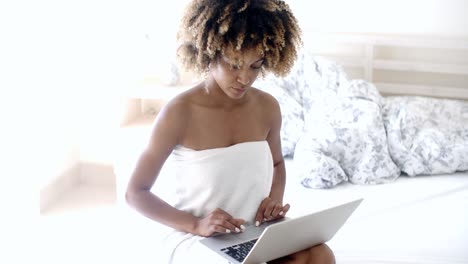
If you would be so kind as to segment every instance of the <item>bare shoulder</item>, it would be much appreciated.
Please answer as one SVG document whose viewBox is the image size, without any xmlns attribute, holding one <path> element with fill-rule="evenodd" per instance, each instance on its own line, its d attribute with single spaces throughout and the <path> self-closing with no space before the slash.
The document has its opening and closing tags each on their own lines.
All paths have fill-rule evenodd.
<svg viewBox="0 0 468 264">
<path fill-rule="evenodd" d="M 184 119 L 189 111 L 189 101 L 187 96 L 178 95 L 163 106 L 158 115 L 156 120 L 156 124 L 167 121 L 173 124 L 178 123 L 183 123 Z"/>
<path fill-rule="evenodd" d="M 170 116 L 184 114 L 189 111 L 191 99 L 191 89 L 188 90 L 183 92 L 172 99 L 166 104 L 164 106 L 161 110 L 160 113 L 164 117 L 168 115 Z M 184 116 L 179 116 L 182 117 Z"/>
<path fill-rule="evenodd" d="M 270 94 L 264 91 L 260 90 L 256 88 L 252 88 L 252 94 L 254 99 L 254 103 L 255 103 L 264 110 L 263 112 L 270 115 L 271 118 L 277 118 L 277 115 L 280 115 L 280 107 L 278 101 Z"/>
<path fill-rule="evenodd" d="M 187 121 L 191 118 L 192 96 L 193 98 L 194 89 L 189 89 L 175 97 L 166 104 L 163 107 L 159 113 L 153 125 L 152 136 L 154 140 L 164 140 L 170 142 L 174 144 L 178 144 L 184 135 L 186 128 Z"/>
</svg>

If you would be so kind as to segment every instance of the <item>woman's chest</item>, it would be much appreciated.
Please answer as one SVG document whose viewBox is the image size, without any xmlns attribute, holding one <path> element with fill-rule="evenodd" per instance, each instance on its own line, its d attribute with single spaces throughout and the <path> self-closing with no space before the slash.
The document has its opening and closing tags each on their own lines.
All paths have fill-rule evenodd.
<svg viewBox="0 0 468 264">
<path fill-rule="evenodd" d="M 228 146 L 244 142 L 265 140 L 270 129 L 268 124 L 261 112 L 253 109 L 244 109 L 246 110 L 226 111 L 194 111 L 186 128 L 184 140 L 184 145 L 188 147 L 190 146 L 199 149 L 205 148 L 222 147 Z"/>
</svg>

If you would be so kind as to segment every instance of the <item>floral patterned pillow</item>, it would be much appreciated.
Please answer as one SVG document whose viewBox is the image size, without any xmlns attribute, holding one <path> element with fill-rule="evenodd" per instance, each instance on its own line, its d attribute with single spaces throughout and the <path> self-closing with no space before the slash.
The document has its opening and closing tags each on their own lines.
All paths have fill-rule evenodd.
<svg viewBox="0 0 468 264">
<path fill-rule="evenodd" d="M 354 183 L 380 183 L 394 180 L 401 173 L 389 156 L 385 133 L 380 113 L 383 100 L 376 88 L 372 85 L 363 81 L 349 81 L 343 69 L 335 62 L 319 57 L 315 57 L 306 51 L 302 51 L 299 55 L 298 60 L 288 76 L 280 78 L 270 75 L 257 81 L 255 86 L 270 93 L 278 100 L 281 107 L 282 115 L 282 126 L 281 135 L 283 156 L 294 156 L 294 165 L 302 184 L 307 187 L 314 188 L 329 188 L 348 180 Z"/>
<path fill-rule="evenodd" d="M 383 117 L 388 136 L 389 149 L 393 158 L 402 171 L 409 175 L 450 173 L 468 170 L 468 102 L 464 101 L 409 96 L 399 97 L 387 97 L 383 113 Z"/>
<path fill-rule="evenodd" d="M 322 79 L 317 73 L 317 65 L 313 55 L 302 49 L 298 55 L 298 59 L 288 75 L 284 78 L 280 78 L 270 74 L 266 75 L 264 78 L 260 78 L 255 82 L 254 86 L 271 94 L 276 98 L 281 108 L 282 120 L 281 136 L 283 156 L 289 157 L 293 156 L 296 144 L 302 134 L 304 125 L 304 112 L 308 109 L 304 109 L 303 100 L 303 92 L 311 87 L 318 87 Z M 306 72 L 311 74 L 304 74 Z"/>
<path fill-rule="evenodd" d="M 342 69 L 334 62 L 323 58 L 314 56 L 304 48 L 299 52 L 297 60 L 290 72 L 286 77 L 282 78 L 277 77 L 271 74 L 257 80 L 254 86 L 271 94 L 276 98 L 280 105 L 282 116 L 282 127 L 281 131 L 282 149 L 283 155 L 291 158 L 294 154 L 296 145 L 302 135 L 304 126 L 304 113 L 311 111 L 310 107 L 322 99 L 317 94 L 326 91 L 332 91 L 336 93 L 337 87 L 346 83 L 347 79 L 346 75 Z"/>
<path fill-rule="evenodd" d="M 296 146 L 294 157 L 294 162 L 303 186 L 311 188 L 330 188 L 344 181 L 359 184 L 375 184 L 393 181 L 399 176 L 400 171 L 389 155 L 386 135 L 381 115 L 381 110 L 383 99 L 373 85 L 361 80 L 354 80 L 350 82 L 343 82 L 337 87 L 314 92 L 315 99 L 313 105 L 308 106 L 309 111 L 305 113 L 305 130 Z"/>
</svg>

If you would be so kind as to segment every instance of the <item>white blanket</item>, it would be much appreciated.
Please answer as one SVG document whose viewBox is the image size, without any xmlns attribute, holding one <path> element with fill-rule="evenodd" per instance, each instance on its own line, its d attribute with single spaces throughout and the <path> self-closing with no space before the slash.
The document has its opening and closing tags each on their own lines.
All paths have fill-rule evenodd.
<svg viewBox="0 0 468 264">
<path fill-rule="evenodd" d="M 273 172 L 273 164 L 270 147 L 266 141 L 256 141 L 237 144 L 229 147 L 202 150 L 197 151 L 179 146 L 172 152 L 172 163 L 174 174 L 165 176 L 174 177 L 173 186 L 173 207 L 189 212 L 198 217 L 204 217 L 217 208 L 223 209 L 234 217 L 244 219 L 251 224 L 254 220 L 258 207 L 263 199 L 268 196 L 271 188 Z M 170 231 L 163 244 L 164 248 L 162 252 L 168 260 L 157 263 L 227 263 L 222 259 L 198 244 L 200 237 L 176 231 Z"/>
</svg>

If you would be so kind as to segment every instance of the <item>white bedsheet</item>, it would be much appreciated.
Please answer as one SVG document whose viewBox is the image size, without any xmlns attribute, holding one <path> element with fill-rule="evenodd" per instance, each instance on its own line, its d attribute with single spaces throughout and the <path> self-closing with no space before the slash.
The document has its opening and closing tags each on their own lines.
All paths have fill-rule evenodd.
<svg viewBox="0 0 468 264">
<path fill-rule="evenodd" d="M 414 178 L 402 176 L 393 183 L 377 185 L 354 185 L 347 183 L 339 185 L 332 189 L 307 189 L 299 184 L 299 179 L 295 178 L 293 163 L 288 159 L 286 163 L 288 174 L 285 201 L 292 205 L 289 216 L 297 216 L 356 198 L 365 198 L 361 205 L 337 234 L 329 243 L 336 255 L 338 263 L 468 263 L 468 172 L 446 175 L 421 176 Z"/>
<path fill-rule="evenodd" d="M 351 217 L 328 244 L 335 253 L 338 264 L 388 264 L 392 263 L 401 264 L 425 263 L 434 264 L 451 264 L 468 263 L 468 172 L 454 174 L 411 177 L 401 176 L 394 182 L 380 185 L 356 185 L 344 183 L 330 189 L 307 189 L 301 185 L 295 175 L 292 160 L 286 160 L 287 181 L 284 201 L 292 204 L 288 216 L 293 217 L 318 210 L 356 198 L 364 198 L 364 200 Z M 125 214 L 133 220 L 127 224 L 138 226 L 142 231 L 132 233 L 132 243 L 138 244 L 141 263 L 158 263 L 159 256 L 158 247 L 154 237 L 164 233 L 168 230 L 132 211 Z M 166 188 L 171 182 L 171 166 L 166 166 L 157 182 L 154 191 L 170 201 L 174 189 Z"/>
</svg>

